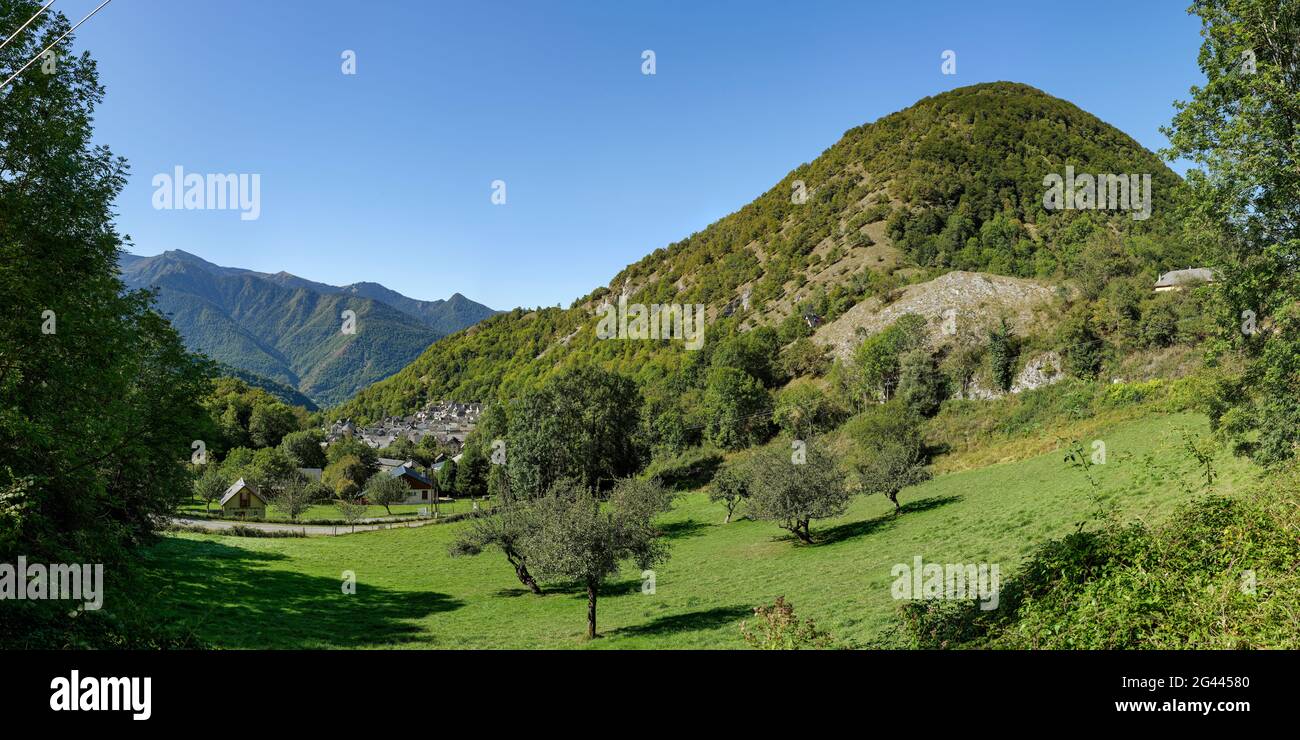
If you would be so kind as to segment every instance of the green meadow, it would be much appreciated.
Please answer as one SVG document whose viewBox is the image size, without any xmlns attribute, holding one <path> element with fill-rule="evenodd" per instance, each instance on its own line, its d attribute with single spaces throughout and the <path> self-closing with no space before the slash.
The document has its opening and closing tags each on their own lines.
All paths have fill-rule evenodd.
<svg viewBox="0 0 1300 740">
<path fill-rule="evenodd" d="M 1083 472 L 1065 465 L 1061 450 L 1028 459 L 943 475 L 903 493 L 904 513 L 896 516 L 883 497 L 859 497 L 843 518 L 814 522 L 815 546 L 802 546 L 773 524 L 743 519 L 723 525 L 723 512 L 700 491 L 684 494 L 663 521 L 673 556 L 655 572 L 654 594 L 644 593 L 641 573 L 629 569 L 609 583 L 599 598 L 599 640 L 584 640 L 585 593 L 565 584 L 547 584 L 543 596 L 530 595 L 520 586 L 502 555 L 494 551 L 467 558 L 450 558 L 446 551 L 462 523 L 307 539 L 259 539 L 182 533 L 168 536 L 146 554 L 149 607 L 159 618 L 218 648 L 744 648 L 739 625 L 756 607 L 784 594 L 801 617 L 810 617 L 842 641 L 863 646 L 888 634 L 897 605 L 890 595 L 891 568 L 920 554 L 926 562 L 999 563 L 1004 579 L 1037 543 L 1072 532 L 1096 508 Z M 1105 432 L 1107 464 L 1092 468 L 1106 501 L 1123 519 L 1139 518 L 1153 523 L 1200 490 L 1197 465 L 1183 450 L 1183 431 L 1206 432 L 1204 417 L 1174 413 L 1127 422 Z M 1223 455 L 1216 462 L 1218 492 L 1233 492 L 1252 478 L 1246 463 Z M 344 571 L 355 573 L 355 594 L 343 594 Z"/>
</svg>

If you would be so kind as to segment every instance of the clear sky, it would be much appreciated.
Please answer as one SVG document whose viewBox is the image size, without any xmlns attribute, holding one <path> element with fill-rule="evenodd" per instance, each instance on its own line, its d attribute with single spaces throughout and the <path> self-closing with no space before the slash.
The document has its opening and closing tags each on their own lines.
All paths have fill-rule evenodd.
<svg viewBox="0 0 1300 740">
<path fill-rule="evenodd" d="M 415 298 L 433 299 L 459 292 L 495 308 L 564 304 L 609 281 L 623 267 L 737 209 L 836 142 L 844 131 L 947 89 L 996 79 L 1024 82 L 1071 101 L 1155 149 L 1166 145 L 1159 129 L 1172 116 L 1171 102 L 1198 82 L 1199 21 L 1186 13 L 1187 0 L 1063 2 L 835 2 L 577 1 L 447 3 L 419 0 L 115 0 L 79 30 L 75 47 L 97 57 L 108 97 L 98 113 L 97 137 L 131 162 L 132 176 L 119 201 L 119 223 L 139 255 L 180 248 L 220 264 L 293 274 L 335 284 L 374 280 Z M 261 215 L 247 222 L 234 211 L 154 210 L 152 178 L 179 165 L 198 173 L 255 173 L 261 175 Z M 60 0 L 54 5 L 76 22 L 99 0 Z M 957 53 L 957 75 L 941 75 L 941 52 Z M 506 181 L 506 205 L 492 205 L 492 181 Z M 356 51 L 357 74 L 342 74 L 343 50 Z M 642 75 L 642 51 L 656 54 L 656 75 Z"/>
</svg>

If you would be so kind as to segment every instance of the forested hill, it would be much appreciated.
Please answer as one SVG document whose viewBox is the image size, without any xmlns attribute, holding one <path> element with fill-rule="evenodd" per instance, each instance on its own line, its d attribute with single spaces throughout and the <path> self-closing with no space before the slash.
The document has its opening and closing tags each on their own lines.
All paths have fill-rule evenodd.
<svg viewBox="0 0 1300 740">
<path fill-rule="evenodd" d="M 680 342 L 596 341 L 594 309 L 610 296 L 627 295 L 630 302 L 706 304 L 713 332 L 758 325 L 789 327 L 810 311 L 828 322 L 862 300 L 955 268 L 1058 281 L 1095 273 L 1118 253 L 1132 256 L 1149 271 L 1186 267 L 1194 260 L 1179 240 L 1172 212 L 1180 179 L 1153 154 L 1124 133 L 1070 103 L 1023 84 L 1000 82 L 964 87 L 924 99 L 906 109 L 851 130 L 813 162 L 800 165 L 748 205 L 680 241 L 655 250 L 567 309 L 515 310 L 438 341 L 410 365 L 329 413 L 363 419 L 405 411 L 437 398 L 486 401 L 514 394 L 562 365 L 594 361 L 636 377 L 643 385 L 663 382 L 688 362 Z M 1151 175 L 1150 218 L 1124 210 L 1049 210 L 1044 207 L 1045 176 L 1066 176 L 1068 166 L 1078 174 Z"/>
</svg>

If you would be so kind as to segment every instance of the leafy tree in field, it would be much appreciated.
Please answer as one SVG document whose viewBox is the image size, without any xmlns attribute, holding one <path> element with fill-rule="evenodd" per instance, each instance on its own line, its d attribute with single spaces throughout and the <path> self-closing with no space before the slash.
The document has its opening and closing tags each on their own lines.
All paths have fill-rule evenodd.
<svg viewBox="0 0 1300 740">
<path fill-rule="evenodd" d="M 352 528 L 355 532 L 355 524 L 365 517 L 368 507 L 356 498 L 352 497 L 340 497 L 333 502 L 342 517 Z"/>
<path fill-rule="evenodd" d="M 219 466 L 213 465 L 208 465 L 200 476 L 195 479 L 194 487 L 195 495 L 205 502 L 205 510 L 210 509 L 211 504 L 215 501 L 219 501 L 225 491 L 229 488 L 231 481 L 221 473 Z"/>
<path fill-rule="evenodd" d="M 526 556 L 523 551 L 524 541 L 535 525 L 527 502 L 521 501 L 498 505 L 491 514 L 481 512 L 474 516 L 449 549 L 450 556 L 456 557 L 479 554 L 486 549 L 495 548 L 503 553 L 522 585 L 535 595 L 541 595 L 541 588 L 529 570 Z"/>
<path fill-rule="evenodd" d="M 400 503 L 406 499 L 410 490 L 408 485 L 401 479 L 391 475 L 386 470 L 373 474 L 364 486 L 363 495 L 371 504 L 383 506 L 388 514 L 391 515 L 391 505 Z"/>
<path fill-rule="evenodd" d="M 748 474 L 749 514 L 754 519 L 773 521 L 808 545 L 812 543 L 810 524 L 812 520 L 839 516 L 846 511 L 851 495 L 845 484 L 844 476 L 829 453 L 818 439 L 806 442 L 806 454 L 802 462 L 796 462 L 789 446 L 775 445 L 759 451 L 745 468 Z"/>
<path fill-rule="evenodd" d="M 318 430 L 309 430 L 290 433 L 284 436 L 280 443 L 280 448 L 294 460 L 298 467 L 311 468 L 324 468 L 327 463 L 326 455 L 320 444 L 324 441 L 322 433 Z"/>
<path fill-rule="evenodd" d="M 709 372 L 704 398 L 704 405 L 708 420 L 706 436 L 710 441 L 722 448 L 733 450 L 743 448 L 765 440 L 769 435 L 772 405 L 771 397 L 758 381 L 741 370 L 729 367 L 717 367 Z"/>
<path fill-rule="evenodd" d="M 635 383 L 627 377 L 591 366 L 560 371 L 538 390 L 526 394 L 510 411 L 506 462 L 513 492 L 526 497 L 542 495 L 558 480 L 571 478 L 585 486 L 600 487 L 640 469 L 642 457 L 637 441 L 642 400 Z"/>
<path fill-rule="evenodd" d="M 619 571 L 622 561 L 633 560 L 639 568 L 648 569 L 668 556 L 653 519 L 671 507 L 671 495 L 655 481 L 623 479 L 612 490 L 608 507 L 604 508 L 590 490 L 565 482 L 531 504 L 529 513 L 532 523 L 523 543 L 529 563 L 541 578 L 562 581 L 576 581 L 585 586 L 588 598 L 587 638 L 595 638 L 598 593 L 605 580 Z"/>
<path fill-rule="evenodd" d="M 0 495 L 0 560 L 11 563 L 20 553 L 33 562 L 103 562 L 111 578 L 125 568 L 131 554 L 173 510 L 193 482 L 188 467 L 192 440 L 210 438 L 216 432 L 200 404 L 216 368 L 187 352 L 175 330 L 154 309 L 148 293 L 124 290 L 116 272 L 122 240 L 113 222 L 115 200 L 126 182 L 128 164 L 94 141 L 91 121 L 104 93 L 90 55 L 69 53 L 75 38 L 69 35 L 58 50 L 58 64 L 48 74 L 37 63 L 0 91 Z M 42 15 L 0 51 L 0 68 L 13 73 L 71 27 L 56 9 Z M 12 619 L 52 620 L 58 626 L 66 625 L 67 603 L 25 601 L 7 605 L 0 617 L 0 635 L 25 633 Z M 31 0 L 0 2 L 0 28 L 11 34 L 42 7 Z"/>
<path fill-rule="evenodd" d="M 299 422 L 293 411 L 288 405 L 276 402 L 255 405 L 249 417 L 249 436 L 255 447 L 277 447 L 285 435 L 298 429 Z"/>
<path fill-rule="evenodd" d="M 1016 338 L 1005 318 L 988 331 L 988 358 L 990 375 L 996 388 L 1002 392 L 1009 392 L 1014 381 L 1019 350 Z"/>
<path fill-rule="evenodd" d="M 270 493 L 270 503 L 287 516 L 290 521 L 296 523 L 307 510 L 317 499 L 318 493 L 309 482 L 301 478 L 295 478 L 287 481 Z"/>
<path fill-rule="evenodd" d="M 709 492 L 709 501 L 723 504 L 727 511 L 724 523 L 730 523 L 735 512 L 739 505 L 749 497 L 748 484 L 749 476 L 734 463 L 727 463 L 720 468 L 711 481 Z"/>
<path fill-rule="evenodd" d="M 1219 271 L 1220 325 L 1225 336 L 1247 355 L 1246 376 L 1218 399 L 1211 419 L 1243 449 L 1263 463 L 1278 463 L 1294 456 L 1300 444 L 1300 135 L 1300 4 L 1293 0 L 1199 0 L 1190 10 L 1201 17 L 1203 43 L 1198 60 L 1207 83 L 1192 88 L 1190 100 L 1181 102 L 1167 134 L 1172 144 L 1166 154 L 1170 159 L 1189 158 L 1199 166 L 1187 173 L 1188 198 L 1184 211 L 1208 258 Z M 1261 328 L 1271 320 L 1274 331 Z"/>
<path fill-rule="evenodd" d="M 895 401 L 869 410 L 850 421 L 843 430 L 853 446 L 851 460 L 864 494 L 884 494 L 899 511 L 898 494 L 905 488 L 928 480 L 930 475 L 926 467 L 927 462 L 924 443 L 915 417 Z"/>
</svg>

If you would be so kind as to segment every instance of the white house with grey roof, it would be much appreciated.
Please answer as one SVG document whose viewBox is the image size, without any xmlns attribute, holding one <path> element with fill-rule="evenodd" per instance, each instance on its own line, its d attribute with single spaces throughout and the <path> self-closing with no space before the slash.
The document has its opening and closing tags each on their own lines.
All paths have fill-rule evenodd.
<svg viewBox="0 0 1300 740">
<path fill-rule="evenodd" d="M 1164 292 L 1181 290 L 1187 287 L 1215 282 L 1216 276 L 1212 269 L 1202 268 L 1190 268 L 1181 270 L 1170 271 L 1160 275 L 1154 287 L 1154 292 Z"/>
</svg>

